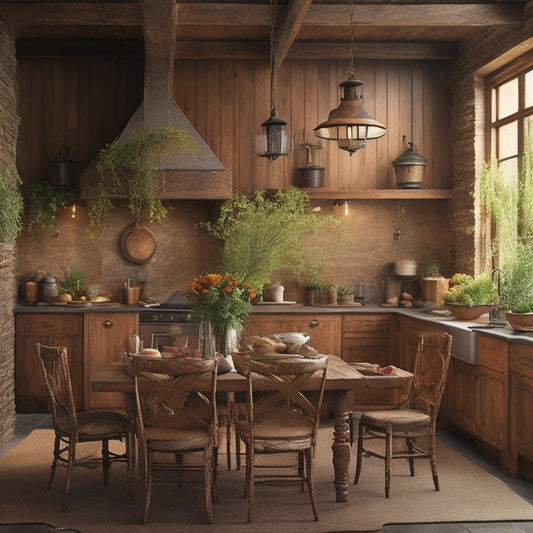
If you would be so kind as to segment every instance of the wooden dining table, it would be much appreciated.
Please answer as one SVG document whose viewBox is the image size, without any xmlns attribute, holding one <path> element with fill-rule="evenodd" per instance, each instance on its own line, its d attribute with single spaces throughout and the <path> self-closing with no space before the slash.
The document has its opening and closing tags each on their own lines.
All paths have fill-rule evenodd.
<svg viewBox="0 0 533 533">
<path fill-rule="evenodd" d="M 353 367 L 338 357 L 330 355 L 328 359 L 327 375 L 325 387 L 325 404 L 331 407 L 331 413 L 334 423 L 333 431 L 332 460 L 334 472 L 334 482 L 337 502 L 347 502 L 348 473 L 351 452 L 349 428 L 349 417 L 352 410 L 353 396 L 363 395 L 368 383 L 364 376 Z M 97 392 L 115 392 L 124 393 L 126 401 L 126 409 L 130 416 L 134 416 L 134 386 L 132 376 L 125 363 L 112 363 L 97 371 L 94 375 L 92 381 L 92 391 Z M 217 376 L 217 391 L 224 393 L 246 392 L 246 377 L 234 372 L 229 372 Z M 319 386 L 319 379 L 307 381 L 306 390 L 316 390 Z M 256 390 L 261 390 L 262 383 L 255 385 Z M 266 391 L 269 384 L 265 381 L 264 386 Z M 387 381 L 392 384 L 393 380 Z"/>
</svg>

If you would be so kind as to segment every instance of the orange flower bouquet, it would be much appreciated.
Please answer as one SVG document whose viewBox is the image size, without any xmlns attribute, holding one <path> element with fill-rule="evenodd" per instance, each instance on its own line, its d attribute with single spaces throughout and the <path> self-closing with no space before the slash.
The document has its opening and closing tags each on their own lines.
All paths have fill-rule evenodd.
<svg viewBox="0 0 533 533">
<path fill-rule="evenodd" d="M 223 335 L 228 329 L 242 330 L 244 321 L 252 309 L 251 300 L 256 296 L 254 291 L 248 283 L 240 283 L 232 274 L 207 274 L 203 276 L 194 278 L 185 294 L 192 304 L 192 312 L 195 317 L 210 322 L 215 336 Z"/>
</svg>

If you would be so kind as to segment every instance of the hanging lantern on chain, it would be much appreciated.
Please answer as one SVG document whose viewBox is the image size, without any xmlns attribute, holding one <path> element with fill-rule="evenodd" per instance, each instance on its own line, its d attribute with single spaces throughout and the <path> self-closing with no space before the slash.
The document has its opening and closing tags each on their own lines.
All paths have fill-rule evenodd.
<svg viewBox="0 0 533 533">
<path fill-rule="evenodd" d="M 347 80 L 340 84 L 344 95 L 339 106 L 331 111 L 327 120 L 314 128 L 314 132 L 317 137 L 337 141 L 339 148 L 349 152 L 350 156 L 356 151 L 366 146 L 368 140 L 379 138 L 386 134 L 386 127 L 372 118 L 364 107 L 363 98 L 363 82 L 357 79 L 354 72 L 354 36 L 353 3 L 351 3 L 350 20 L 351 39 L 350 52 L 351 60 Z"/>
<path fill-rule="evenodd" d="M 279 67 L 275 60 L 274 39 L 274 35 L 277 18 L 277 4 L 276 0 L 272 0 L 272 16 L 270 36 L 270 106 L 271 110 L 270 117 L 262 123 L 262 132 L 255 137 L 254 146 L 256 155 L 267 158 L 272 161 L 283 155 L 289 155 L 291 148 L 291 140 L 285 129 L 287 123 L 284 119 L 279 118 L 275 107 L 275 93 L 277 72 Z"/>
</svg>

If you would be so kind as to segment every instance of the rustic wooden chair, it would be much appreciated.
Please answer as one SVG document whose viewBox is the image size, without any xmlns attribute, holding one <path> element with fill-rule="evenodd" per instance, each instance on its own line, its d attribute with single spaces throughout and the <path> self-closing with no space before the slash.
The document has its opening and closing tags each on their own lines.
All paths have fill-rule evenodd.
<svg viewBox="0 0 533 533">
<path fill-rule="evenodd" d="M 435 489 L 439 491 L 436 457 L 436 422 L 447 378 L 447 372 L 451 355 L 452 336 L 447 333 L 425 331 L 421 333 L 418 345 L 414 368 L 414 375 L 410 395 L 408 409 L 373 411 L 358 413 L 359 427 L 356 471 L 354 484 L 358 484 L 361 468 L 363 455 L 377 457 L 385 460 L 385 497 L 389 497 L 392 459 L 401 458 L 408 459 L 411 476 L 414 476 L 414 459 L 427 457 L 430 461 Z M 385 443 L 385 454 L 364 447 L 364 442 L 371 439 L 383 439 Z M 406 449 L 393 449 L 393 439 L 405 439 Z M 416 442 L 416 438 L 426 438 L 427 442 L 423 447 Z"/>
<path fill-rule="evenodd" d="M 252 521 L 254 498 L 254 484 L 271 480 L 307 483 L 315 521 L 318 520 L 314 483 L 314 471 L 313 464 L 317 433 L 326 377 L 327 355 L 314 359 L 274 357 L 268 360 L 254 360 L 248 354 L 233 352 L 236 369 L 247 377 L 247 391 L 245 409 L 239 412 L 236 421 L 238 437 L 244 442 L 246 450 L 246 494 L 248 498 L 248 522 Z M 255 455 L 287 453 L 296 452 L 305 458 L 304 466 L 299 460 L 296 474 L 272 474 L 260 475 L 256 474 Z M 317 380 L 317 391 L 306 395 L 302 393 L 303 386 L 312 378 Z M 253 391 L 256 380 L 267 381 L 271 390 Z"/>
<path fill-rule="evenodd" d="M 68 363 L 67 347 L 57 346 L 47 346 L 37 343 L 36 347 L 47 394 L 48 405 L 52 416 L 55 433 L 53 460 L 47 490 L 50 490 L 58 463 L 66 465 L 67 471 L 64 493 L 63 511 L 67 510 L 72 467 L 87 465 L 88 460 L 76 460 L 77 443 L 102 441 L 102 461 L 104 482 L 108 484 L 110 464 L 115 461 L 127 461 L 127 473 L 128 491 L 133 497 L 135 480 L 134 435 L 133 424 L 123 415 L 117 412 L 104 411 L 98 412 L 76 412 Z M 125 454 L 115 454 L 109 450 L 109 440 L 125 440 Z"/>
<path fill-rule="evenodd" d="M 192 357 L 158 358 L 148 358 L 136 357 L 132 361 L 137 411 L 136 427 L 138 438 L 140 473 L 144 481 L 144 504 L 142 510 L 142 522 L 146 522 L 151 497 L 152 481 L 168 481 L 168 479 L 153 478 L 153 470 L 178 471 L 178 477 L 183 470 L 203 470 L 205 485 L 205 499 L 208 523 L 213 523 L 212 502 L 216 497 L 216 479 L 217 459 L 216 455 L 217 437 L 216 386 L 217 363 L 216 359 L 201 359 Z M 188 465 L 183 463 L 182 456 L 196 452 L 203 452 L 203 466 Z M 170 454 L 176 462 L 158 463 L 154 461 L 154 453 Z"/>
</svg>

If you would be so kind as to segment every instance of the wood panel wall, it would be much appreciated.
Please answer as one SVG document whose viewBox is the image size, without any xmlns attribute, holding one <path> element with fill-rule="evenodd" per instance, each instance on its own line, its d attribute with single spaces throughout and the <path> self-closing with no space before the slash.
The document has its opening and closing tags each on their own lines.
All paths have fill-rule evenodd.
<svg viewBox="0 0 533 533">
<path fill-rule="evenodd" d="M 307 164 L 307 153 L 301 144 L 318 142 L 312 131 L 340 101 L 339 85 L 347 76 L 347 61 L 311 60 L 287 60 L 279 71 L 276 92 L 276 105 L 279 116 L 288 121 L 288 130 L 296 142 L 289 156 L 270 162 L 253 154 L 253 142 L 262 122 L 270 116 L 268 61 L 254 60 L 180 60 L 176 62 L 174 94 L 176 101 L 190 121 L 225 166 L 233 173 L 234 189 L 246 193 L 265 188 L 284 188 L 296 181 L 297 169 Z M 91 161 L 101 148 L 117 136 L 142 100 L 144 63 L 142 58 L 102 56 L 88 54 L 47 56 L 27 52 L 18 58 L 20 132 L 18 151 L 19 171 L 25 184 L 51 176 L 49 161 L 55 157 L 65 142 L 72 147 L 82 169 Z M 356 63 L 356 74 L 364 83 L 365 106 L 372 117 L 386 124 L 388 133 L 351 157 L 330 141 L 322 141 L 323 148 L 315 151 L 314 163 L 325 167 L 325 190 L 387 189 L 396 187 L 391 162 L 405 150 L 402 135 L 415 142 L 415 150 L 429 160 L 423 188 L 446 188 L 451 187 L 449 137 L 450 101 L 449 62 L 364 60 Z"/>
</svg>

